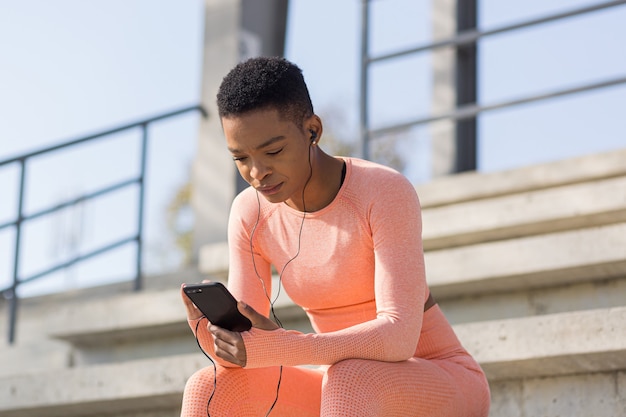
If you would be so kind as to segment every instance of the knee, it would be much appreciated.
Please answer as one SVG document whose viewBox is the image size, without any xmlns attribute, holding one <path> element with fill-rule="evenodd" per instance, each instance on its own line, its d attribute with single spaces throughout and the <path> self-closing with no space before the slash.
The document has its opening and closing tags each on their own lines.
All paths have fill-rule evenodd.
<svg viewBox="0 0 626 417">
<path fill-rule="evenodd" d="M 376 416 L 381 415 L 379 411 L 380 402 L 379 395 L 375 388 L 376 384 L 372 383 L 371 361 L 356 359 L 350 359 L 336 363 L 328 369 L 323 381 L 322 390 L 322 415 L 343 415 Z"/>
<path fill-rule="evenodd" d="M 209 367 L 203 368 L 197 371 L 187 380 L 184 391 L 185 396 L 190 395 L 196 397 L 207 397 L 211 395 L 215 386 L 219 385 L 220 389 L 229 390 L 236 386 L 241 386 L 243 381 L 246 379 L 242 368 L 226 368 L 219 366 L 217 368 Z"/>
<path fill-rule="evenodd" d="M 364 372 L 367 372 L 366 368 L 369 361 L 360 359 L 348 359 L 336 363 L 327 370 L 326 377 L 326 381 L 339 380 L 348 382 L 352 380 L 360 380 Z"/>
<path fill-rule="evenodd" d="M 192 374 L 187 381 L 184 390 L 184 397 L 200 397 L 208 396 L 212 390 L 208 389 L 214 385 L 215 372 L 213 367 L 207 367 L 199 370 Z"/>
<path fill-rule="evenodd" d="M 327 390 L 340 390 L 344 392 L 357 391 L 363 392 L 367 387 L 373 385 L 369 382 L 373 376 L 371 365 L 371 361 L 360 359 L 348 359 L 336 363 L 328 369 L 323 382 L 323 387 Z"/>
<path fill-rule="evenodd" d="M 234 409 L 237 405 L 248 386 L 245 371 L 240 368 L 225 368 L 218 366 L 217 371 L 212 367 L 203 368 L 197 371 L 188 379 L 183 392 L 182 411 L 181 416 L 189 417 L 194 416 L 206 416 L 210 406 L 211 411 L 211 415 L 224 415 L 230 410 Z"/>
</svg>

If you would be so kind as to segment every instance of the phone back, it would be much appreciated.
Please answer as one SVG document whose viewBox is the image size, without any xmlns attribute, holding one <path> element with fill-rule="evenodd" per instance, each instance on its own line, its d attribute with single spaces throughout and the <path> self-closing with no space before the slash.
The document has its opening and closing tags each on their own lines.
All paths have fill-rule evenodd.
<svg viewBox="0 0 626 417">
<path fill-rule="evenodd" d="M 192 284 L 184 286 L 184 292 L 207 318 L 211 323 L 228 330 L 240 332 L 249 330 L 251 327 L 251 322 L 239 312 L 236 300 L 224 285 L 218 282 L 211 282 L 200 284 Z"/>
</svg>

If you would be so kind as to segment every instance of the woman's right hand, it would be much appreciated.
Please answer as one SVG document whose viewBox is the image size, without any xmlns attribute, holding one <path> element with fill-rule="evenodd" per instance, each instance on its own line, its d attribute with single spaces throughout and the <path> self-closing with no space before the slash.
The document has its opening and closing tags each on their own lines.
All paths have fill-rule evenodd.
<svg viewBox="0 0 626 417">
<path fill-rule="evenodd" d="M 185 306 L 187 314 L 187 318 L 191 321 L 196 320 L 204 316 L 202 312 L 201 312 L 184 292 L 183 288 L 187 285 L 182 283 L 181 287 L 180 292 L 183 303 Z M 205 282 L 210 282 L 208 281 L 202 281 Z"/>
</svg>

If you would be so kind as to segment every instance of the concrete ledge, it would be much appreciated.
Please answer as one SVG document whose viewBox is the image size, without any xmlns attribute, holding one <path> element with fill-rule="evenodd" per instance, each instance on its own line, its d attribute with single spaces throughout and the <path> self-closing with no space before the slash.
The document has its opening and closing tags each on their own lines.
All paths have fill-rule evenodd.
<svg viewBox="0 0 626 417">
<path fill-rule="evenodd" d="M 187 324 L 185 311 L 178 288 L 161 291 L 149 291 L 138 293 L 130 293 L 82 302 L 77 302 L 57 308 L 47 319 L 44 328 L 49 337 L 66 341 L 79 348 L 90 347 L 102 348 L 111 345 L 153 338 L 163 339 L 169 336 L 179 336 L 190 337 L 190 331 Z M 285 322 L 304 319 L 304 313 L 300 307 L 294 305 L 283 292 L 275 304 L 278 316 Z"/>
<path fill-rule="evenodd" d="M 528 316 L 532 316 L 615 307 L 626 306 L 626 277 L 622 276 L 604 280 L 554 286 L 506 292 L 491 293 L 451 298 L 438 298 L 439 304 L 450 323 L 457 324 L 493 320 L 501 320 Z"/>
<path fill-rule="evenodd" d="M 552 187 L 626 175 L 626 149 L 622 149 L 544 164 L 536 165 L 504 171 L 489 173 L 476 172 L 460 174 L 439 178 L 416 187 L 423 208 L 427 208 L 492 197 Z"/>
<path fill-rule="evenodd" d="M 429 250 L 524 236 L 576 229 L 613 223 L 626 222 L 626 176 L 613 178 L 486 199 L 427 209 L 423 210 L 423 238 L 425 250 Z"/>
<path fill-rule="evenodd" d="M 45 370 L 64 369 L 71 365 L 72 357 L 72 348 L 63 342 L 50 340 L 44 338 L 35 343 L 26 343 L 0 347 L 0 377 L 4 376 L 22 374 L 28 374 L 38 372 Z"/>
<path fill-rule="evenodd" d="M 486 243 L 463 247 L 427 252 L 425 258 L 428 281 L 435 296 L 443 298 L 526 289 L 595 280 L 626 275 L 626 222 L 613 225 Z"/>
<path fill-rule="evenodd" d="M 89 415 L 106 412 L 115 415 L 136 411 L 143 411 L 166 408 L 176 408 L 180 406 L 184 386 L 191 373 L 211 364 L 201 353 L 164 358 L 94 366 L 10 377 L 0 377 L 0 417 L 65 417 Z"/>
<path fill-rule="evenodd" d="M 133 281 L 121 281 L 97 286 L 76 288 L 72 290 L 19 299 L 19 309 L 16 333 L 18 344 L 29 343 L 36 344 L 40 342 L 43 334 L 47 334 L 49 321 L 63 309 L 76 305 L 85 305 L 120 296 L 124 297 L 133 294 Z M 145 276 L 143 284 L 144 292 L 175 289 L 179 287 L 182 282 L 199 282 L 207 277 L 194 268 L 183 268 L 179 271 L 165 274 Z M 0 334 L 6 335 L 8 331 L 8 302 L 0 296 Z M 67 317 L 69 327 L 81 321 L 80 316 Z M 9 344 L 3 336 L 0 340 L 0 348 Z M 115 310 L 105 312 L 104 319 L 111 314 L 115 314 Z M 84 318 L 95 318 L 86 310 Z"/>
<path fill-rule="evenodd" d="M 601 417 L 613 417 L 626 415 L 626 372 L 607 372 L 603 373 L 582 374 L 553 377 L 543 377 L 518 380 L 510 380 L 492 381 L 490 385 L 492 402 L 490 412 L 490 417 L 527 417 L 531 416 L 552 417 L 586 416 Z"/>
<path fill-rule="evenodd" d="M 604 309 L 495 321 L 471 323 L 454 326 L 455 331 L 465 347 L 479 362 L 490 380 L 513 379 L 571 374 L 626 370 L 626 306 L 617 308 Z"/>
<path fill-rule="evenodd" d="M 47 316 L 45 328 L 47 333 L 50 337 L 67 341 L 80 346 L 107 345 L 123 342 L 129 339 L 136 339 L 157 336 L 161 337 L 165 334 L 175 332 L 188 332 L 184 307 L 181 301 L 179 291 L 177 289 L 162 291 L 147 291 L 139 293 L 129 293 L 81 302 L 76 302 L 57 308 Z"/>
</svg>

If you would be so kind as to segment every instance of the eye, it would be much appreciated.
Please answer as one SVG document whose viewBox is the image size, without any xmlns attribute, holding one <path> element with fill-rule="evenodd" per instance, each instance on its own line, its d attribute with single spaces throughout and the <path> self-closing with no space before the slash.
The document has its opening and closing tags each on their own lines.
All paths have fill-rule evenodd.
<svg viewBox="0 0 626 417">
<path fill-rule="evenodd" d="M 282 152 L 283 148 L 278 149 L 280 150 L 269 152 L 266 153 L 269 155 L 277 155 Z"/>
<path fill-rule="evenodd" d="M 236 162 L 241 162 L 245 160 L 247 158 L 245 157 L 241 157 L 233 156 L 233 160 Z"/>
</svg>

